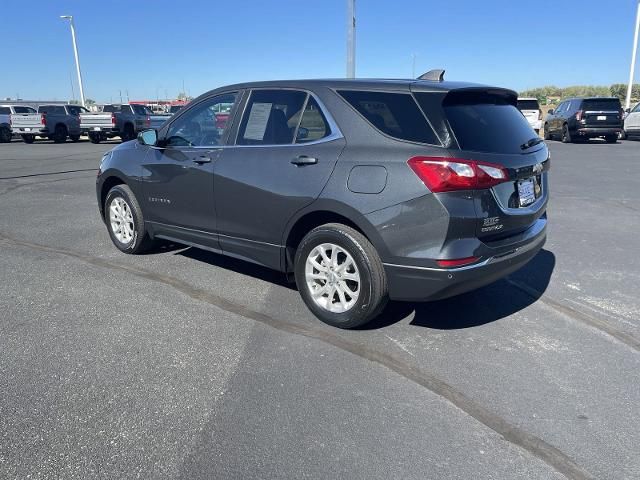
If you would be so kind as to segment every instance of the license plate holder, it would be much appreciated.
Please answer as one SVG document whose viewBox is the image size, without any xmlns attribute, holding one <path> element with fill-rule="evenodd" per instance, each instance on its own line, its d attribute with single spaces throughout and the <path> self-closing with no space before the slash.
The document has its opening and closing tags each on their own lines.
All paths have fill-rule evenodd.
<svg viewBox="0 0 640 480">
<path fill-rule="evenodd" d="M 93 127 L 93 131 L 101 131 L 101 127 Z"/>
<path fill-rule="evenodd" d="M 528 178 L 517 181 L 517 187 L 520 207 L 524 207 L 530 205 L 535 202 L 536 198 L 535 191 L 535 182 L 534 178 Z"/>
<path fill-rule="evenodd" d="M 598 115 L 597 118 L 598 121 L 605 121 L 607 120 L 607 116 L 605 115 Z"/>
<path fill-rule="evenodd" d="M 26 132 L 30 132 L 31 130 L 31 128 L 24 128 L 23 130 Z"/>
</svg>

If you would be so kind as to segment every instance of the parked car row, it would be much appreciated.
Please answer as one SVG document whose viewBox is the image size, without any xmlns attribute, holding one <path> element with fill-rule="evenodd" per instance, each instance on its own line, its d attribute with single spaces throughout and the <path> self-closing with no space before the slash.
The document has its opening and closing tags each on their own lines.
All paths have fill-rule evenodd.
<svg viewBox="0 0 640 480">
<path fill-rule="evenodd" d="M 134 104 L 107 104 L 102 107 L 102 111 L 94 113 L 79 105 L 49 105 L 43 104 L 36 108 L 22 105 L 0 105 L 0 143 L 10 142 L 13 136 L 20 136 L 25 143 L 33 143 L 37 137 L 50 139 L 57 143 L 62 143 L 69 139 L 74 142 L 78 141 L 82 135 L 87 135 L 94 144 L 110 138 L 119 137 L 123 142 L 136 138 L 139 131 L 148 128 L 159 128 L 167 119 L 171 117 L 173 113 L 154 115 L 147 106 Z"/>
<path fill-rule="evenodd" d="M 542 110 L 536 98 L 518 98 L 518 107 L 533 129 L 538 133 L 543 127 L 545 140 L 558 139 L 565 143 L 569 143 L 594 138 L 602 138 L 609 143 L 615 143 L 619 138 L 640 137 L 640 103 L 627 112 L 623 110 L 619 99 L 615 97 L 578 97 L 566 99 L 561 102 L 555 110 L 549 110 L 543 122 Z"/>
</svg>

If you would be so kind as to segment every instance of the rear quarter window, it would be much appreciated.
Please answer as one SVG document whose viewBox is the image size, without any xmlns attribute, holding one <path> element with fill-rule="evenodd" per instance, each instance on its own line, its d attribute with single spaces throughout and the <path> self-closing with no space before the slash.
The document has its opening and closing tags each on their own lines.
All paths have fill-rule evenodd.
<svg viewBox="0 0 640 480">
<path fill-rule="evenodd" d="M 439 140 L 411 94 L 370 91 L 337 91 L 340 95 L 372 125 L 379 131 L 389 136 L 400 140 L 435 145 L 441 145 Z"/>
<path fill-rule="evenodd" d="M 521 113 L 507 96 L 483 92 L 450 92 L 443 101 L 443 108 L 448 121 L 461 149 L 473 151 L 497 153 L 522 153 L 521 145 L 537 136 L 527 121 Z"/>
</svg>

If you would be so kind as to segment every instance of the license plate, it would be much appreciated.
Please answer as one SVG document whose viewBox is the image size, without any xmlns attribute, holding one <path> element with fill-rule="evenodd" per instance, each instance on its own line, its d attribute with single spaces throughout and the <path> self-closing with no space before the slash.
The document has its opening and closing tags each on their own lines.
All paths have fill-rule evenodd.
<svg viewBox="0 0 640 480">
<path fill-rule="evenodd" d="M 24 128 L 23 130 L 28 132 L 31 131 L 31 128 Z"/>
<path fill-rule="evenodd" d="M 94 127 L 93 130 L 96 131 L 101 131 L 101 127 Z"/>
<path fill-rule="evenodd" d="M 603 121 L 607 120 L 607 116 L 599 115 L 598 117 L 597 115 L 597 120 L 599 121 Z"/>
<path fill-rule="evenodd" d="M 528 179 L 520 180 L 517 185 L 519 198 L 519 203 L 521 207 L 529 205 L 536 201 L 535 195 L 534 180 L 531 178 Z"/>
</svg>

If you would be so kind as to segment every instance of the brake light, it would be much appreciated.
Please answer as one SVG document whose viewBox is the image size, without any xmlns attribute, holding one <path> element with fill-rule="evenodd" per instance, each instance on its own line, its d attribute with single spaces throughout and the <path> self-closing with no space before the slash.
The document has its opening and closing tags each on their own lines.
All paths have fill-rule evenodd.
<svg viewBox="0 0 640 480">
<path fill-rule="evenodd" d="M 465 257 L 467 258 L 448 260 L 436 260 L 436 263 L 441 267 L 447 268 L 458 267 L 470 264 L 476 262 L 480 257 Z"/>
<path fill-rule="evenodd" d="M 577 121 L 581 121 L 583 116 L 583 112 L 584 111 L 580 110 L 576 112 L 575 117 Z"/>
<path fill-rule="evenodd" d="M 409 159 L 408 164 L 414 172 L 433 193 L 460 190 L 487 189 L 508 180 L 508 173 L 504 166 L 464 159 L 441 157 L 431 157 L 417 156 Z"/>
<path fill-rule="evenodd" d="M 43 126 L 46 125 L 46 114 L 42 113 L 44 114 L 41 114 L 41 123 Z"/>
<path fill-rule="evenodd" d="M 111 122 L 113 125 L 114 127 L 116 124 L 116 118 L 114 113 L 112 113 L 111 116 Z"/>
</svg>

